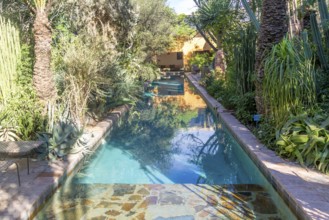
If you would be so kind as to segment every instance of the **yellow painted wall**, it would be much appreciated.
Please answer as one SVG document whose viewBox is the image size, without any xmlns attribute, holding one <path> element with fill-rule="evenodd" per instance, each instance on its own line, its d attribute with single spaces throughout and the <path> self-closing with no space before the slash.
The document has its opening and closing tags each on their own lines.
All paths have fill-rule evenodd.
<svg viewBox="0 0 329 220">
<path fill-rule="evenodd" d="M 157 63 L 159 66 L 164 65 L 162 66 L 177 65 L 187 68 L 188 66 L 189 61 L 191 57 L 195 51 L 210 51 L 211 49 L 210 45 L 208 44 L 202 36 L 198 34 L 193 38 L 190 40 L 186 41 L 183 45 L 183 46 L 179 51 L 183 52 L 183 60 L 177 60 L 177 57 L 176 52 L 172 52 L 164 54 L 158 55 L 157 58 Z"/>
<path fill-rule="evenodd" d="M 179 60 L 177 60 L 177 52 L 172 52 L 163 54 L 157 56 L 157 64 L 161 66 L 167 66 L 172 65 L 179 66 L 181 69 L 184 65 L 183 59 Z"/>
</svg>

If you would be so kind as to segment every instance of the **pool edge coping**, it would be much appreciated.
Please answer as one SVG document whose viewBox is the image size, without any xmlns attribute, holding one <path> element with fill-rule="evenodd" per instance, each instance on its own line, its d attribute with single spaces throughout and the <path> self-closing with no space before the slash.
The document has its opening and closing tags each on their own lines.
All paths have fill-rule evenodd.
<svg viewBox="0 0 329 220">
<path fill-rule="evenodd" d="M 207 92 L 199 83 L 199 80 L 192 73 L 185 73 L 185 75 L 188 80 L 202 97 L 217 116 L 238 142 L 244 150 L 270 183 L 293 213 L 299 219 L 326 219 L 320 216 L 308 207 L 306 207 L 303 203 L 306 197 L 298 196 L 301 191 L 305 193 L 319 192 L 310 187 L 311 183 L 301 178 L 298 174 L 302 172 L 307 172 L 310 176 L 312 174 L 323 177 L 326 182 L 326 186 L 329 186 L 329 177 L 316 171 L 306 169 L 301 166 L 291 162 L 286 161 L 278 156 L 259 141 L 249 129 L 239 121 L 216 100 L 211 96 Z M 311 208 L 315 209 L 320 206 L 321 201 L 312 201 L 316 198 L 310 197 L 314 199 L 306 204 L 314 204 Z M 293 177 L 294 184 L 288 184 L 289 181 L 285 181 L 285 175 L 289 175 L 289 178 Z M 277 166 L 282 166 L 282 168 L 287 168 L 286 174 L 283 174 L 279 171 Z M 304 188 L 296 191 L 295 187 Z M 329 215 L 329 209 L 325 214 Z M 329 207 L 328 201 L 325 201 L 327 205 Z"/>
</svg>

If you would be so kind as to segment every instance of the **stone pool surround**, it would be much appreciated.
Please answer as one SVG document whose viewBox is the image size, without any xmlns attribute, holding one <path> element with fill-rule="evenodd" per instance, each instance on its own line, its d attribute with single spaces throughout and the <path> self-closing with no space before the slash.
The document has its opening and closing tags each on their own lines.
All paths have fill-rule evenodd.
<svg viewBox="0 0 329 220">
<path fill-rule="evenodd" d="M 329 219 L 329 176 L 321 173 L 317 171 L 305 168 L 296 163 L 284 160 L 278 156 L 272 151 L 267 148 L 253 135 L 251 131 L 234 117 L 231 112 L 225 109 L 220 103 L 207 93 L 207 92 L 203 87 L 199 85 L 199 77 L 190 73 L 185 73 L 186 77 L 202 97 L 217 116 L 218 118 L 230 132 L 261 171 L 298 219 Z"/>
<path fill-rule="evenodd" d="M 37 216 L 35 220 L 67 220 L 76 219 L 105 220 L 171 220 L 222 220 L 226 219 L 235 220 L 244 220 L 261 219 L 278 220 L 283 219 L 271 198 L 264 188 L 258 185 L 250 184 L 219 185 L 171 184 L 79 184 L 74 184 L 73 188 L 56 192 L 50 205 L 45 207 Z"/>
<path fill-rule="evenodd" d="M 34 216 L 40 209 L 47 199 L 51 197 L 56 190 L 66 179 L 70 175 L 80 167 L 87 155 L 83 153 L 69 154 L 66 159 L 61 161 L 59 160 L 53 162 L 43 161 L 31 161 L 30 166 L 30 175 L 26 174 L 25 160 L 20 160 L 21 178 L 22 184 L 20 188 L 17 183 L 17 177 L 14 169 L 4 173 L 0 173 L 0 219 L 4 220 L 19 219 L 32 219 Z M 128 112 L 129 107 L 125 105 L 116 108 L 103 120 L 92 126 L 86 129 L 87 133 L 91 135 L 91 137 L 88 143 L 89 149 L 92 151 L 96 150 L 102 143 L 104 139 L 119 122 L 122 117 Z"/>
</svg>

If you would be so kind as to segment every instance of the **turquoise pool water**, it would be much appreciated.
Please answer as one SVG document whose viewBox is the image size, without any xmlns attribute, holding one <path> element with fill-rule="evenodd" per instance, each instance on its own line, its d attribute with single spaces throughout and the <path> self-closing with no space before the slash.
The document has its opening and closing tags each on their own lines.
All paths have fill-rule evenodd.
<svg viewBox="0 0 329 220">
<path fill-rule="evenodd" d="M 202 100 L 188 85 L 182 78 L 173 78 L 175 79 L 158 81 L 155 89 L 151 91 L 152 97 L 148 97 L 134 109 L 129 117 L 103 144 L 85 163 L 81 170 L 68 180 L 61 189 L 57 191 L 53 197 L 39 214 L 36 219 L 88 219 L 101 212 L 105 220 L 113 214 L 116 219 L 159 219 L 150 217 L 152 212 L 147 213 L 145 218 L 139 218 L 137 215 L 145 211 L 140 203 L 144 197 L 134 205 L 137 209 L 126 210 L 126 206 L 130 201 L 131 197 L 137 198 L 141 190 L 151 191 L 153 184 L 162 184 L 174 191 L 181 186 L 206 184 L 210 186 L 217 185 L 216 192 L 217 196 L 228 190 L 233 194 L 229 197 L 233 202 L 231 213 L 239 213 L 239 219 L 296 219 L 265 178 L 239 145 L 225 128 L 215 119 Z M 148 207 L 160 209 L 154 213 L 162 213 L 167 201 L 163 197 L 162 192 L 152 192 L 153 197 L 157 197 L 155 204 L 148 202 Z M 201 217 L 196 211 L 192 219 L 209 219 Z M 226 197 L 218 196 L 223 202 L 217 202 L 225 205 Z M 213 219 L 232 219 L 221 217 L 223 213 Z M 181 196 L 188 194 L 185 192 L 175 192 Z M 108 204 L 109 210 L 104 208 L 102 204 Z M 249 208 L 243 209 L 241 204 L 245 204 Z M 153 201 L 149 196 L 147 201 Z M 120 198 L 122 203 L 118 206 Z M 233 200 L 238 197 L 238 202 Z M 131 186 L 135 190 L 129 190 Z M 179 199 L 173 199 L 175 203 Z M 183 203 L 186 209 L 187 204 Z M 248 213 L 253 213 L 250 217 Z"/>
<path fill-rule="evenodd" d="M 143 140 L 134 141 L 130 143 L 123 143 L 116 139 L 115 135 L 106 142 L 74 179 L 77 183 L 92 184 L 98 183 L 105 184 L 119 183 L 132 184 L 183 184 L 187 183 L 196 184 L 240 184 L 261 183 L 262 181 L 259 177 L 259 172 L 253 165 L 241 148 L 237 144 L 221 127 L 215 127 L 211 113 L 206 109 L 196 109 L 197 115 L 188 123 L 187 127 L 178 129 L 168 143 L 168 146 L 163 146 L 164 150 L 155 153 L 152 148 L 155 141 L 147 137 L 147 142 Z M 161 128 L 151 128 L 156 133 L 162 134 Z M 124 138 L 131 138 L 128 133 Z M 205 120 L 208 120 L 206 125 Z"/>
</svg>

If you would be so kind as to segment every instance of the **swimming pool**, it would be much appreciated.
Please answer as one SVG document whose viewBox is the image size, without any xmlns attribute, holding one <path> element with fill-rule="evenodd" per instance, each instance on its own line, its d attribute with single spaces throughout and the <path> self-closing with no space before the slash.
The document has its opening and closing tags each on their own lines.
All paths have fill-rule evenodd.
<svg viewBox="0 0 329 220">
<path fill-rule="evenodd" d="M 181 77 L 158 82 L 152 99 L 145 100 L 145 103 L 135 109 L 127 121 L 117 130 L 106 141 L 88 160 L 79 172 L 67 180 L 63 187 L 55 193 L 53 197 L 38 215 L 36 219 L 89 219 L 93 218 L 106 219 L 168 219 L 172 218 L 183 219 L 289 219 L 295 218 L 257 168 L 234 139 L 221 124 L 217 122 L 203 101 L 188 85 Z"/>
</svg>

